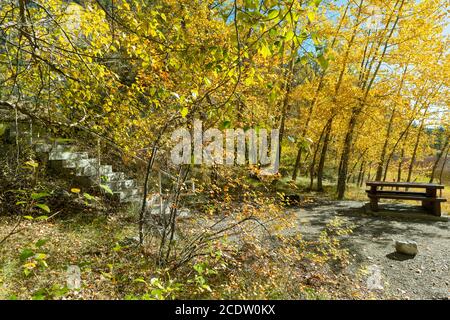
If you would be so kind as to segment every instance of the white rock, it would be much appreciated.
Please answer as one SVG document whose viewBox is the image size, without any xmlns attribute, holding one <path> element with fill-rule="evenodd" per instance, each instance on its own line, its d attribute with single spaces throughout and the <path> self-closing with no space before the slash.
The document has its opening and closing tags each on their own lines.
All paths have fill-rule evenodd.
<svg viewBox="0 0 450 320">
<path fill-rule="evenodd" d="M 417 243 L 414 241 L 401 241 L 397 240 L 396 242 L 395 240 L 395 246 L 397 253 L 399 253 L 414 256 L 418 253 Z"/>
<path fill-rule="evenodd" d="M 381 279 L 382 277 L 381 272 L 381 268 L 375 264 L 370 266 L 369 265 L 368 270 L 369 276 L 366 281 L 367 288 L 370 290 L 384 290 Z"/>
<path fill-rule="evenodd" d="M 67 288 L 73 290 L 77 290 L 81 288 L 81 271 L 79 267 L 75 265 L 69 265 L 66 272 L 67 278 L 66 283 L 67 281 Z"/>
</svg>

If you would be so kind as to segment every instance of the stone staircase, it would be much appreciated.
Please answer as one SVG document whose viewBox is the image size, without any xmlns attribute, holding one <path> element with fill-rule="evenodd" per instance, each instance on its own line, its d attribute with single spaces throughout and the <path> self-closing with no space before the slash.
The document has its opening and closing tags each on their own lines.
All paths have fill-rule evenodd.
<svg viewBox="0 0 450 320">
<path fill-rule="evenodd" d="M 47 158 L 47 166 L 59 175 L 66 176 L 74 182 L 74 187 L 89 188 L 93 187 L 105 192 L 110 198 L 121 203 L 127 204 L 136 204 L 140 206 L 142 199 L 143 193 L 136 180 L 128 178 L 124 172 L 117 171 L 113 171 L 112 165 L 102 164 L 98 158 L 90 157 L 89 153 L 81 150 L 79 146 L 65 140 L 49 139 L 45 128 L 32 128 L 28 122 L 19 124 L 19 134 L 17 134 L 16 129 L 14 125 L 9 125 L 8 129 L 9 143 L 13 143 L 18 135 L 23 141 L 33 145 L 35 152 L 42 158 Z M 164 202 L 158 193 L 148 194 L 147 203 L 148 213 L 152 215 L 168 215 L 170 212 L 171 203 Z M 179 208 L 178 217 L 188 217 L 190 213 L 188 208 Z M 195 189 L 192 181 L 192 192 Z M 170 176 L 167 172 L 163 174 Z"/>
<path fill-rule="evenodd" d="M 124 172 L 113 171 L 112 165 L 101 164 L 97 158 L 90 157 L 87 152 L 79 151 L 76 145 L 55 143 L 51 144 L 43 142 L 35 143 L 35 150 L 37 154 L 48 154 L 48 166 L 61 174 L 71 176 L 76 183 L 83 187 L 93 186 L 108 191 L 105 193 L 111 193 L 112 197 L 122 203 L 142 202 L 141 194 L 137 184 L 136 180 L 127 178 Z"/>
<path fill-rule="evenodd" d="M 113 171 L 112 166 L 99 163 L 98 158 L 90 158 L 87 152 L 78 151 L 77 146 L 68 144 L 49 143 L 35 143 L 35 152 L 39 154 L 44 154 L 48 155 L 48 166 L 54 169 L 61 174 L 71 176 L 78 186 L 85 187 L 97 187 L 104 190 L 106 186 L 112 194 L 109 194 L 113 199 L 122 203 L 132 203 L 141 204 L 143 195 L 137 184 L 136 180 L 127 178 L 124 172 Z M 149 194 L 146 204 L 148 209 L 147 213 L 153 216 L 170 215 L 171 203 L 164 202 L 159 194 L 154 194 Z M 179 218 L 188 218 L 190 215 L 190 210 L 186 208 L 179 208 L 177 214 Z"/>
</svg>

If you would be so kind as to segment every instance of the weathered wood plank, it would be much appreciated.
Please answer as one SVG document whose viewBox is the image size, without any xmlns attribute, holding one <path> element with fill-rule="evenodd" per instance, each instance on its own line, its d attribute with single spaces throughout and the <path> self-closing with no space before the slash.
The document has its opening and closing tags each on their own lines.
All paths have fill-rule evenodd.
<svg viewBox="0 0 450 320">
<path fill-rule="evenodd" d="M 425 201 L 432 202 L 445 202 L 448 201 L 444 198 L 434 198 L 423 196 L 413 196 L 409 195 L 393 194 L 372 194 L 368 193 L 369 198 L 381 198 L 388 199 L 409 200 Z"/>
<path fill-rule="evenodd" d="M 414 196 L 422 196 L 426 197 L 428 193 L 424 192 L 419 192 L 407 191 L 389 190 L 377 190 L 374 192 L 371 190 L 366 190 L 366 193 L 379 194 L 383 195 L 384 194 L 388 195 L 393 194 L 409 195 Z"/>
<path fill-rule="evenodd" d="M 440 189 L 444 189 L 444 185 L 439 184 L 427 183 L 406 182 L 390 182 L 372 181 L 368 181 L 367 180 L 366 185 L 372 187 L 395 187 L 416 188 L 429 188 Z"/>
</svg>

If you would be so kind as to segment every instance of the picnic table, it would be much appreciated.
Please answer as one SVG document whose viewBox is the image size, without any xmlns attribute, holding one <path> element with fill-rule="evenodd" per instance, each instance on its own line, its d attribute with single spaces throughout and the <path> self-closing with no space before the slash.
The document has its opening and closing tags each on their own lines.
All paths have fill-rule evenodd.
<svg viewBox="0 0 450 320">
<path fill-rule="evenodd" d="M 440 190 L 444 189 L 444 185 L 429 183 L 401 182 L 391 182 L 369 181 L 365 183 L 370 189 L 366 191 L 370 200 L 370 207 L 372 211 L 378 211 L 378 201 L 382 198 L 388 199 L 409 200 L 416 200 L 422 202 L 422 207 L 428 212 L 436 216 L 441 216 L 441 202 L 446 202 L 446 199 L 437 196 L 437 190 Z M 413 188 L 413 192 L 409 190 Z"/>
</svg>

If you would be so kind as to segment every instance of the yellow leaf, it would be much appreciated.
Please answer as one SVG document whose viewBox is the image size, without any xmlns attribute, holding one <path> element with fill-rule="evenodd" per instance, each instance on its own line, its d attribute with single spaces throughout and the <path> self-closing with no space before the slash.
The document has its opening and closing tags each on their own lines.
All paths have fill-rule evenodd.
<svg viewBox="0 0 450 320">
<path fill-rule="evenodd" d="M 36 161 L 32 160 L 25 162 L 26 165 L 31 167 L 36 168 L 38 167 L 38 163 Z"/>
<path fill-rule="evenodd" d="M 180 112 L 183 118 L 185 118 L 189 112 L 189 109 L 185 107 L 183 108 L 182 108 Z"/>
</svg>

